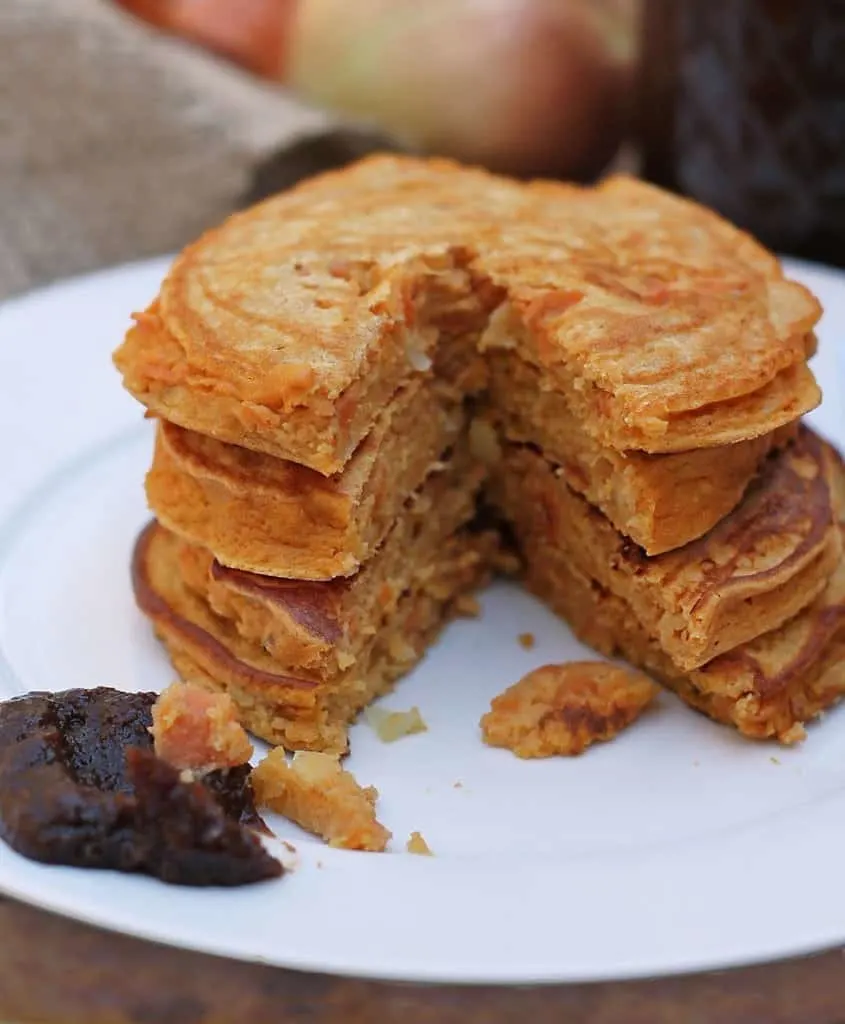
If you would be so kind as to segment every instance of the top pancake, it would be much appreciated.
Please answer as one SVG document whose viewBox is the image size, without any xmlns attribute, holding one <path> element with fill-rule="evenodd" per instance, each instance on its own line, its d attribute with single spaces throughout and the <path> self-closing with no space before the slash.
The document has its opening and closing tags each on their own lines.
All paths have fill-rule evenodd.
<svg viewBox="0 0 845 1024">
<path fill-rule="evenodd" d="M 564 391 L 588 431 L 608 447 L 659 452 L 714 446 L 766 434 L 814 407 L 820 395 L 805 362 L 820 307 L 806 289 L 785 280 L 776 260 L 746 235 L 704 209 L 635 181 L 617 177 L 590 191 L 553 183 L 522 184 L 445 161 L 380 156 L 314 179 L 228 220 L 178 256 L 151 308 L 139 316 L 115 358 L 128 389 L 155 413 L 182 426 L 331 473 L 342 467 L 392 394 L 415 375 L 429 372 L 429 360 L 442 335 L 514 347 L 544 371 L 549 387 Z"/>
</svg>

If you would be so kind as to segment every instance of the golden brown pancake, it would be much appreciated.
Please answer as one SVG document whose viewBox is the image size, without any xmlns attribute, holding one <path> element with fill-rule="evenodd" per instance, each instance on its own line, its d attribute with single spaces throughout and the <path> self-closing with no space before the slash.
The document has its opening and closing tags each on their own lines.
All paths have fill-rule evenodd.
<svg viewBox="0 0 845 1024">
<path fill-rule="evenodd" d="M 280 664 L 324 678 L 333 678 L 365 656 L 376 633 L 389 623 L 404 595 L 427 585 L 437 597 L 437 582 L 443 555 L 443 544 L 472 519 L 483 472 L 465 454 L 454 457 L 446 469 L 432 474 L 405 514 L 400 517 L 374 556 L 354 576 L 316 582 L 280 579 L 221 566 L 207 549 L 179 540 L 175 547 L 179 571 L 186 586 L 202 596 L 216 614 L 233 623 L 241 637 L 259 645 Z"/>
<path fill-rule="evenodd" d="M 389 622 L 385 622 L 352 667 L 326 678 L 301 670 L 289 670 L 259 644 L 240 635 L 235 622 L 216 614 L 202 596 L 187 585 L 179 567 L 179 539 L 154 522 L 139 537 L 133 557 L 133 582 L 137 604 L 151 620 L 181 678 L 229 693 L 236 705 L 243 725 L 257 736 L 290 749 L 313 749 L 340 753 L 347 749 L 347 728 L 358 712 L 413 667 L 444 625 L 458 610 L 458 599 L 483 582 L 496 538 L 493 534 L 473 533 L 455 536 L 442 543 L 440 559 L 429 577 L 401 597 Z"/>
<path fill-rule="evenodd" d="M 508 517 L 526 556 L 528 583 L 584 631 L 654 668 L 693 703 L 749 732 L 790 738 L 793 725 L 839 685 L 815 654 L 806 682 L 792 682 L 811 647 L 810 634 L 785 633 L 824 604 L 827 623 L 843 544 L 837 522 L 845 500 L 845 476 L 836 454 L 796 423 L 820 398 L 807 363 L 821 309 L 806 289 L 785 279 L 778 260 L 741 231 L 693 203 L 619 176 L 588 190 L 553 182 L 521 183 L 442 160 L 379 156 L 316 178 L 233 217 L 184 250 L 114 357 L 127 388 L 161 420 L 147 495 L 160 522 L 140 539 L 135 558 L 136 594 L 183 676 L 232 693 L 247 724 L 262 737 L 291 746 L 343 750 L 349 720 L 415 662 L 463 593 L 483 578 L 496 546 L 489 534 L 465 528 L 480 478 L 489 473 L 491 502 Z M 788 699 L 763 697 L 750 678 L 760 676 Z"/>
<path fill-rule="evenodd" d="M 551 182 L 526 185 L 445 161 L 381 155 L 314 179 L 231 218 L 180 254 L 149 309 L 142 313 L 115 357 L 127 388 L 155 414 L 189 429 L 334 474 L 342 468 L 396 391 L 428 368 L 440 344 L 456 338 L 486 347 L 513 346 L 540 369 L 549 387 L 565 393 L 573 412 L 596 441 L 615 449 L 667 452 L 727 444 L 768 434 L 817 405 L 819 393 L 805 362 L 820 308 L 804 287 L 786 280 L 774 256 L 708 210 L 623 177 L 586 190 Z"/>
<path fill-rule="evenodd" d="M 165 422 L 159 424 L 153 464 L 146 481 L 147 500 L 159 521 L 186 539 L 211 550 L 222 564 L 239 569 L 292 579 L 321 580 L 354 574 L 376 549 L 418 487 L 441 462 L 442 453 L 457 443 L 467 417 L 461 403 L 439 401 L 432 388 L 414 384 L 394 400 L 342 472 L 328 478 L 307 467 L 228 444 Z"/>
<path fill-rule="evenodd" d="M 634 451 L 618 451 L 594 440 L 573 413 L 563 392 L 548 389 L 538 368 L 510 351 L 501 350 L 488 352 L 490 379 L 490 416 L 510 440 L 534 444 L 557 467 L 568 484 L 604 513 L 616 528 L 653 556 L 677 548 L 705 534 L 736 506 L 767 455 L 795 436 L 797 426 L 792 423 L 769 434 L 724 446 L 657 455 Z"/>
<path fill-rule="evenodd" d="M 543 665 L 529 672 L 492 700 L 490 709 L 479 722 L 484 742 L 492 746 L 509 749 L 522 758 L 579 755 L 595 742 L 611 740 L 635 721 L 659 692 L 659 688 L 647 677 L 628 668 L 602 661 L 583 661 Z"/>
<path fill-rule="evenodd" d="M 787 745 L 804 738 L 803 726 L 845 696 L 845 558 L 841 561 L 822 593 L 807 607 L 778 628 L 741 645 L 688 673 L 680 671 L 641 625 L 628 602 L 577 570 L 562 550 L 549 557 L 532 562 L 525 579 L 531 589 L 566 619 L 581 639 L 609 656 L 618 654 L 651 673 L 676 692 L 689 705 L 755 739 L 776 738 Z"/>
<path fill-rule="evenodd" d="M 838 454 L 803 427 L 794 443 L 770 457 L 740 505 L 705 536 L 677 550 L 650 558 L 615 530 L 606 518 L 569 487 L 542 455 L 526 446 L 506 444 L 493 488 L 494 497 L 511 522 L 530 567 L 561 553 L 575 568 L 630 605 L 638 621 L 680 669 L 688 671 L 784 623 L 821 594 L 840 559 L 839 507 L 834 511 L 836 480 L 844 471 Z"/>
</svg>

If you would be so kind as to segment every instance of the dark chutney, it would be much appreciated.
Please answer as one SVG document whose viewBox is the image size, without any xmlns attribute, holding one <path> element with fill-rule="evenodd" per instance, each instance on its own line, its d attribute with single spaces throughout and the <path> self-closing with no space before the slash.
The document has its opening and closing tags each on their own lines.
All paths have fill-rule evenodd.
<svg viewBox="0 0 845 1024">
<path fill-rule="evenodd" d="M 181 773 L 155 755 L 149 730 L 155 693 L 124 693 L 107 687 L 54 693 L 34 693 L 0 704 L 0 837 L 24 857 L 48 863 L 150 874 L 172 884 L 196 886 L 236 886 L 281 876 L 283 867 L 265 851 L 253 828 L 264 827 L 253 805 L 248 766 L 212 772 L 198 781 L 184 781 Z"/>
</svg>

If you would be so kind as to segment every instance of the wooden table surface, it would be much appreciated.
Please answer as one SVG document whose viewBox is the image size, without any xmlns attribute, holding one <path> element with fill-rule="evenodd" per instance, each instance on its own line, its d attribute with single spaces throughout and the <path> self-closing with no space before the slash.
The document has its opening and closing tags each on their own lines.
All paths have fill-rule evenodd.
<svg viewBox="0 0 845 1024">
<path fill-rule="evenodd" d="M 234 962 L 154 945 L 88 927 L 0 898 L 0 1021 L 21 1024 L 297 1024 L 525 1024 L 769 1024 L 845 1024 L 845 958 L 840 950 L 788 962 L 704 975 L 649 981 L 594 985 L 527 988 L 434 987 L 378 983 L 305 974 Z"/>
</svg>

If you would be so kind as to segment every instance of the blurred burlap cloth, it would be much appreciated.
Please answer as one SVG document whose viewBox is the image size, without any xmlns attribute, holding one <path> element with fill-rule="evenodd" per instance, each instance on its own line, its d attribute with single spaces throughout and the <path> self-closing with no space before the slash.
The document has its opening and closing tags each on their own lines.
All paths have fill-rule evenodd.
<svg viewBox="0 0 845 1024">
<path fill-rule="evenodd" d="M 258 81 L 189 46 L 156 33 L 105 0 L 0 0 L 0 299 L 54 279 L 111 264 L 178 249 L 238 205 L 286 186 L 309 172 L 345 162 L 379 145 L 374 136 L 338 125 L 326 115 L 293 101 L 281 89 Z"/>
</svg>

